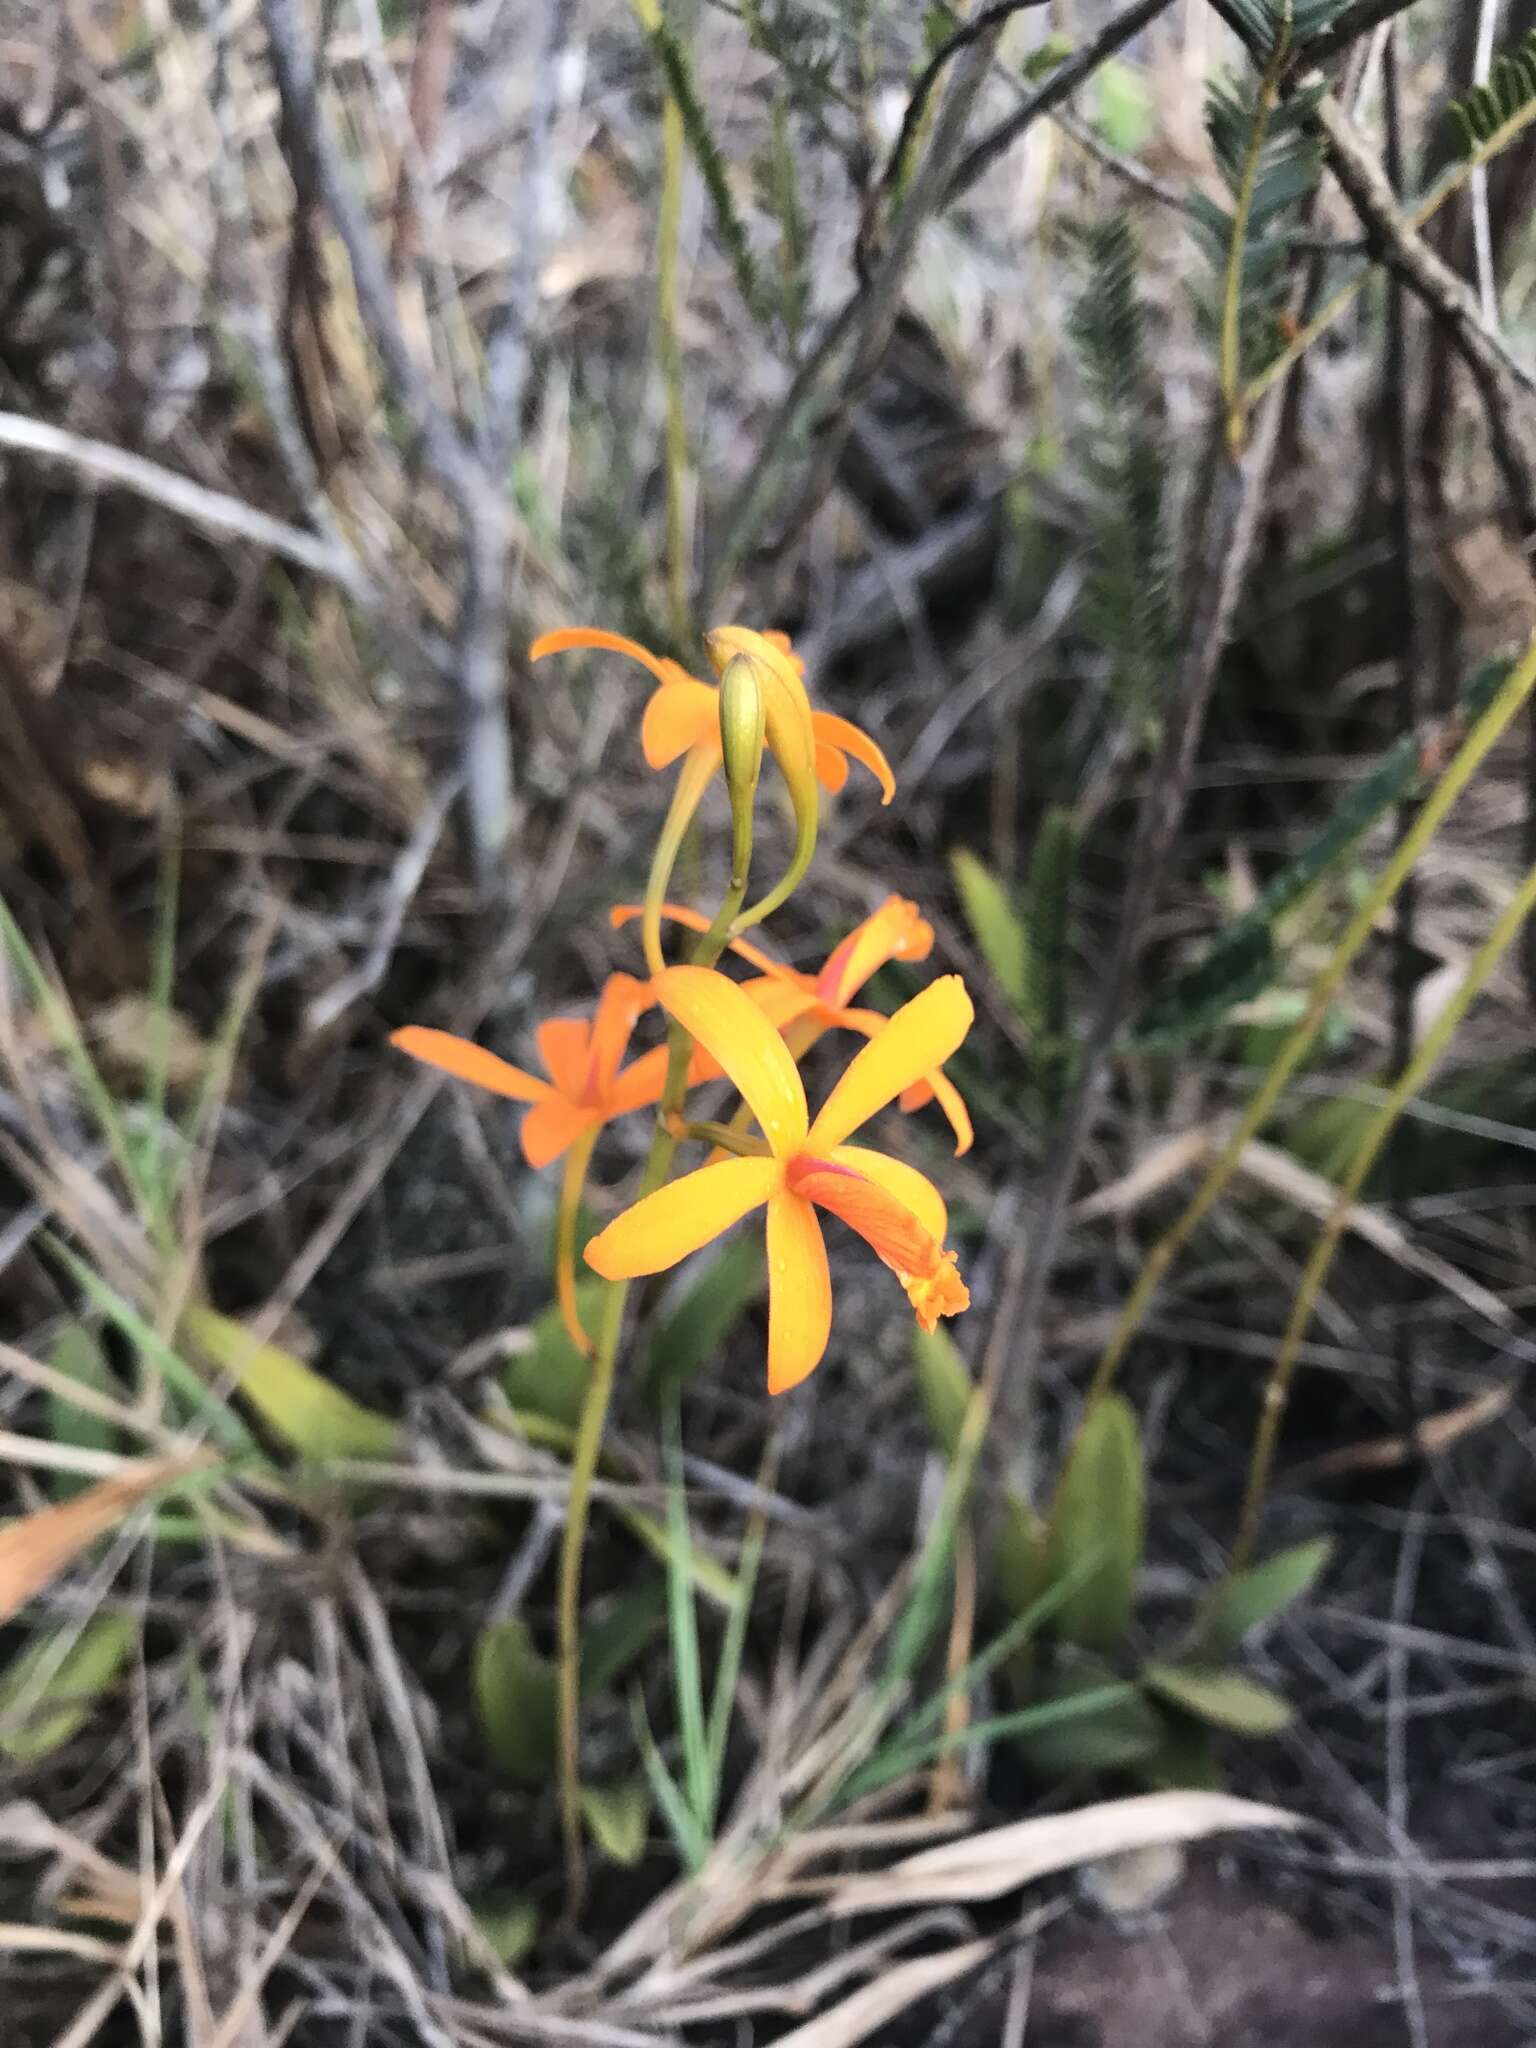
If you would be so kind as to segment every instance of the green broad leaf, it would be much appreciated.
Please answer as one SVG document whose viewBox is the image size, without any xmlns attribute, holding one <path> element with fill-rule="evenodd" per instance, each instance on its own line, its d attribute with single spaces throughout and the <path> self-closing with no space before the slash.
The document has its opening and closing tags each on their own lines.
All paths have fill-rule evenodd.
<svg viewBox="0 0 1536 2048">
<path fill-rule="evenodd" d="M 727 1338 L 765 1289 L 766 1277 L 762 1236 L 751 1232 L 732 1239 L 696 1275 L 658 1326 L 647 1350 L 645 1372 L 648 1386 L 655 1395 L 682 1386 L 718 1357 Z"/>
<path fill-rule="evenodd" d="M 538 1935 L 540 1920 L 538 1908 L 530 1899 L 514 1894 L 495 1894 L 475 1904 L 471 1910 L 476 1925 L 500 1964 L 508 1970 L 516 1969 L 533 1949 Z"/>
<path fill-rule="evenodd" d="M 636 1865 L 644 1854 L 652 1806 L 650 1789 L 645 1776 L 639 1774 L 612 1785 L 581 1787 L 580 1810 L 596 1845 L 609 1860 L 627 1869 Z"/>
<path fill-rule="evenodd" d="M 1044 1777 L 1055 1779 L 1129 1767 L 1155 1754 L 1166 1738 L 1166 1720 L 1140 1689 L 1119 1691 L 1096 1706 L 1087 1697 L 1115 1686 L 1120 1676 L 1106 1660 L 1082 1653 L 1065 1652 L 1033 1691 L 1032 1705 L 1065 1704 L 1081 1698 L 1085 1708 L 1081 1714 L 1023 1732 L 1016 1739 L 1019 1750 L 1032 1769 Z"/>
<path fill-rule="evenodd" d="M 256 1343 L 246 1325 L 204 1307 L 192 1307 L 182 1316 L 182 1332 L 220 1373 L 228 1376 L 245 1401 L 280 1439 L 303 1457 L 318 1460 L 334 1458 L 387 1459 L 399 1449 L 399 1429 L 393 1421 L 359 1403 L 288 1352 L 275 1345 Z"/>
<path fill-rule="evenodd" d="M 71 1322 L 60 1331 L 50 1351 L 48 1362 L 55 1371 L 87 1390 L 119 1398 L 121 1394 L 96 1335 L 85 1323 Z M 56 1444 L 91 1451 L 112 1451 L 118 1449 L 119 1433 L 113 1423 L 74 1404 L 61 1393 L 49 1393 L 49 1435 Z M 55 1500 L 69 1499 L 92 1483 L 81 1474 L 60 1472 L 52 1475 L 51 1488 Z"/>
<path fill-rule="evenodd" d="M 1294 1718 L 1292 1706 L 1278 1694 L 1234 1670 L 1149 1663 L 1142 1670 L 1143 1683 L 1159 1698 L 1213 1727 L 1255 1737 L 1277 1734 L 1289 1726 Z"/>
<path fill-rule="evenodd" d="M 528 1346 L 509 1360 L 503 1375 L 503 1385 L 513 1408 L 576 1428 L 587 1382 L 588 1362 L 571 1342 L 557 1305 L 551 1305 L 533 1321 Z M 591 1332 L 595 1327 L 606 1283 L 597 1279 L 577 1282 L 577 1309 L 584 1328 Z"/>
<path fill-rule="evenodd" d="M 1164 1732 L 1162 1743 L 1151 1755 L 1135 1764 L 1135 1777 L 1150 1790 L 1223 1791 L 1226 1786 L 1226 1774 L 1218 1758 L 1216 1732 L 1209 1726 L 1182 1713 L 1162 1713 Z"/>
<path fill-rule="evenodd" d="M 131 1616 L 102 1614 L 89 1621 L 69 1648 L 60 1655 L 57 1631 L 38 1637 L 0 1673 L 0 1754 L 14 1764 L 32 1764 L 45 1759 L 67 1743 L 85 1724 L 96 1700 L 114 1684 L 137 1638 L 138 1624 Z"/>
<path fill-rule="evenodd" d="M 583 1694 L 597 1694 L 615 1683 L 646 1648 L 664 1623 L 667 1610 L 667 1590 L 664 1581 L 654 1576 L 616 1596 L 605 1612 L 582 1631 L 580 1659 L 580 1681 Z"/>
<path fill-rule="evenodd" d="M 1144 1547 L 1145 1498 L 1139 1430 L 1135 1415 L 1123 1397 L 1111 1393 L 1088 1410 L 1068 1454 L 1050 1517 L 1048 1569 L 1052 1584 L 1073 1571 L 1086 1575 L 1057 1611 L 1054 1627 L 1061 1640 L 1084 1649 L 1109 1652 L 1119 1644 L 1129 1620 Z"/>
<path fill-rule="evenodd" d="M 534 1649 L 525 1623 L 516 1616 L 490 1623 L 479 1634 L 473 1657 L 473 1694 L 482 1734 L 497 1765 L 509 1776 L 523 1783 L 546 1783 L 556 1755 L 558 1712 L 558 1675 L 554 1663 Z"/>
<path fill-rule="evenodd" d="M 1001 881 L 974 854 L 963 848 L 956 848 L 949 859 L 967 923 L 984 958 L 1002 990 L 1027 1023 L 1033 1023 L 1028 971 L 1029 941 L 1024 921 Z"/>
<path fill-rule="evenodd" d="M 1113 57 L 1100 66 L 1094 77 L 1096 105 L 1093 123 L 1102 139 L 1112 148 L 1124 155 L 1136 155 L 1146 143 L 1152 127 L 1152 103 L 1145 74 L 1139 69 Z"/>
<path fill-rule="evenodd" d="M 1222 1581 L 1213 1591 L 1197 1624 L 1196 1635 L 1201 1644 L 1215 1653 L 1234 1651 L 1250 1631 L 1307 1594 L 1327 1564 L 1333 1548 L 1331 1539 L 1323 1537 L 1290 1546 L 1258 1564 Z"/>
</svg>

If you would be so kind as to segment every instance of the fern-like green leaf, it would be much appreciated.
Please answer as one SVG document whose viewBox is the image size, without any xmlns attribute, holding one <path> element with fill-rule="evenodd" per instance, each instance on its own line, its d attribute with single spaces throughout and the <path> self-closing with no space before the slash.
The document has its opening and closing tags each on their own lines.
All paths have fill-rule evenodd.
<svg viewBox="0 0 1536 2048">
<path fill-rule="evenodd" d="M 1123 217 L 1087 231 L 1081 237 L 1086 283 L 1074 310 L 1073 327 L 1092 401 L 1092 431 L 1082 450 L 1083 468 L 1096 493 L 1093 560 L 1082 606 L 1082 624 L 1111 659 L 1111 689 L 1144 736 L 1153 731 L 1175 638 L 1174 605 L 1164 512 L 1165 452 L 1156 426 L 1158 414 L 1147 366 L 1144 310 L 1137 288 L 1137 242 Z"/>
<path fill-rule="evenodd" d="M 731 185 L 725 161 L 715 141 L 701 97 L 697 89 L 687 51 L 664 18 L 648 29 L 649 39 L 670 94 L 679 111 L 685 135 L 709 194 L 717 235 L 732 264 L 743 299 L 755 318 L 764 318 L 765 302 L 749 240 Z"/>
<path fill-rule="evenodd" d="M 1465 156 L 1493 154 L 1536 117 L 1536 28 L 1494 61 L 1487 82 L 1450 106 L 1448 113 L 1459 133 Z"/>
</svg>

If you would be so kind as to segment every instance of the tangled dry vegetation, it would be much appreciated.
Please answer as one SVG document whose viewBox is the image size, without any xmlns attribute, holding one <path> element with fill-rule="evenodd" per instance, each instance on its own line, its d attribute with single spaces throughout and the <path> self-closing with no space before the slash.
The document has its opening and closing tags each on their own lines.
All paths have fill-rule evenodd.
<svg viewBox="0 0 1536 2048">
<path fill-rule="evenodd" d="M 1536 753 L 1513 714 L 1536 616 L 1532 0 L 1067 0 L 996 7 L 554 0 L 12 0 L 0 24 L 0 1467 L 0 1958 L 6 2043 L 395 2044 L 1318 2040 L 1517 2042 L 1536 2029 L 1531 1587 L 1532 1007 L 1536 952 L 1517 931 L 1536 840 Z M 534 1019 L 577 1006 L 622 956 L 606 912 L 639 893 L 659 813 L 624 664 L 527 665 L 535 633 L 591 620 L 694 660 L 700 628 L 727 616 L 791 631 L 819 701 L 873 731 L 897 770 L 899 809 L 850 782 L 774 946 L 803 966 L 893 890 L 919 901 L 980 1013 L 956 1070 L 979 1135 L 960 1161 L 917 1119 L 900 1143 L 943 1176 L 974 1299 L 954 1354 L 918 1356 L 899 1295 L 841 1253 L 834 1352 L 803 1390 L 766 1401 L 759 1271 L 728 1251 L 701 1286 L 646 1290 L 607 1439 L 587 1560 L 582 1769 L 593 1887 L 573 1919 L 552 1779 L 554 1580 L 581 1372 L 549 1315 L 552 1193 L 520 1160 L 507 1110 L 394 1060 L 388 1030 L 426 1020 L 521 1057 Z M 1148 1486 L 1132 1613 L 1106 1645 L 1010 1641 L 991 1538 L 1047 1504 L 1108 1354 Z M 1214 1694 L 1174 1652 L 1230 1547 L 1275 1358 L 1297 1368 L 1261 1545 L 1307 1567 Z M 703 1834 L 658 1789 L 695 1768 L 687 1662 L 727 1674 Z M 997 1394 L 975 1498 L 945 1488 L 969 1380 Z M 1392 855 L 1494 716 L 1502 733 L 1389 889 Z M 678 878 L 708 893 L 723 798 Z M 645 1143 L 624 1127 L 610 1187 Z"/>
</svg>

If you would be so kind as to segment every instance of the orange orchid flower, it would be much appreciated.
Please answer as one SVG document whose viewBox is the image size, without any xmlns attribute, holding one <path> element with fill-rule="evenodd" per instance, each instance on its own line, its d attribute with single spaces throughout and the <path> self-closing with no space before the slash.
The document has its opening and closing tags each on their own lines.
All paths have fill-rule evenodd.
<svg viewBox="0 0 1536 2048">
<path fill-rule="evenodd" d="M 760 978 L 743 984 L 746 992 L 788 1039 L 798 1058 L 828 1029 L 850 1029 L 870 1039 L 889 1021 L 877 1011 L 852 1006 L 852 999 L 876 971 L 893 959 L 921 961 L 931 954 L 934 932 L 912 901 L 893 895 L 839 943 L 816 974 L 793 970 L 745 940 L 732 941 L 732 950 L 759 969 Z M 957 1157 L 969 1150 L 975 1137 L 970 1115 L 956 1087 L 937 1069 L 903 1090 L 899 1107 L 910 1112 L 937 1098 L 953 1130 Z M 709 920 L 691 909 L 665 903 L 661 915 L 695 930 L 708 930 Z M 639 906 L 622 905 L 609 913 L 617 928 L 641 914 Z"/>
<path fill-rule="evenodd" d="M 530 1074 L 463 1038 L 427 1027 L 411 1026 L 391 1033 L 390 1045 L 423 1063 L 496 1094 L 531 1105 L 520 1127 L 521 1148 L 529 1165 L 539 1169 L 565 1156 L 566 1162 L 556 1220 L 556 1290 L 565 1328 L 580 1352 L 592 1349 L 579 1317 L 575 1289 L 575 1240 L 581 1191 L 592 1152 L 602 1127 L 615 1117 L 659 1101 L 669 1060 L 665 1045 L 622 1065 L 635 1022 L 655 1001 L 648 984 L 622 972 L 607 979 L 592 1020 L 570 1017 L 548 1019 L 537 1027 L 536 1042 L 550 1080 Z"/>
<path fill-rule="evenodd" d="M 427 1027 L 411 1026 L 391 1033 L 390 1044 L 415 1059 L 483 1089 L 532 1106 L 521 1124 L 520 1141 L 527 1164 L 539 1169 L 556 1161 L 579 1139 L 619 1115 L 657 1102 L 668 1062 L 665 1046 L 644 1054 L 626 1067 L 621 1066 L 636 1021 L 655 999 L 646 983 L 620 972 L 608 978 L 591 1022 L 574 1016 L 548 1019 L 537 1027 L 536 1044 L 550 1079 L 530 1074 L 463 1038 Z"/>
<path fill-rule="evenodd" d="M 943 1199 L 924 1175 L 895 1157 L 845 1141 L 884 1106 L 954 1053 L 970 1027 L 974 1009 L 958 975 L 940 978 L 897 1012 L 856 1055 L 812 1122 L 794 1059 L 771 1022 L 740 986 L 712 969 L 677 967 L 664 970 L 653 983 L 657 999 L 723 1069 L 749 1105 L 767 1141 L 767 1156 L 734 1156 L 705 1165 L 649 1195 L 614 1220 L 586 1247 L 587 1262 L 606 1279 L 627 1279 L 666 1270 L 759 1207 L 766 1207 L 769 1296 L 768 1381 L 770 1393 L 780 1393 L 803 1381 L 821 1361 L 830 1335 L 832 1303 L 829 1269 L 817 1208 L 840 1216 L 894 1269 L 924 1329 L 970 1305 L 953 1253 L 942 1248 L 948 1220 Z"/>
<path fill-rule="evenodd" d="M 690 751 L 720 759 L 718 689 L 691 676 L 678 662 L 657 655 L 630 638 L 595 628 L 566 628 L 541 635 L 528 650 L 531 663 L 572 648 L 622 653 L 641 663 L 660 684 L 647 703 L 640 730 L 646 763 L 658 771 Z M 712 659 L 720 670 L 735 653 L 773 651 L 775 677 L 805 700 L 813 740 L 815 776 L 828 791 L 836 794 L 846 783 L 850 757 L 869 770 L 880 785 L 884 805 L 892 802 L 896 785 L 888 760 L 877 744 L 855 724 L 832 714 L 810 709 L 803 685 L 804 661 L 794 653 L 787 635 L 776 631 L 761 633 L 728 626 L 706 636 Z"/>
</svg>

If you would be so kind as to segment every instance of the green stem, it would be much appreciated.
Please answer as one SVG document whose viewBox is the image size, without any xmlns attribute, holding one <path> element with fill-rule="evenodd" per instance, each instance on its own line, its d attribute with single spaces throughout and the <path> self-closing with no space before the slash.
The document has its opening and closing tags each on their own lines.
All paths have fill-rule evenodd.
<svg viewBox="0 0 1536 2048">
<path fill-rule="evenodd" d="M 577 1919 L 585 1896 L 586 1876 L 580 1805 L 579 1749 L 581 1580 L 591 1497 L 615 1381 L 618 1348 L 630 1282 L 608 1282 L 574 1442 L 558 1582 L 559 1783 L 568 1916 Z M 637 1199 L 642 1200 L 664 1184 L 679 1142 L 674 1127 L 682 1109 L 693 1046 L 692 1038 L 675 1021 L 668 1024 L 669 1059 L 654 1130 Z M 700 937 L 691 957 L 693 965 L 714 967 L 725 948 L 730 930 L 745 898 L 752 850 L 751 798 L 733 806 L 732 869 L 729 888 L 708 931 Z M 680 807 L 688 772 L 686 763 L 667 822 L 670 828 Z M 694 795 L 675 833 L 678 843 L 698 798 Z"/>
<path fill-rule="evenodd" d="M 1249 1471 L 1241 1518 L 1228 1571 L 1234 1574 L 1245 1568 L 1255 1547 L 1281 1425 L 1303 1341 L 1341 1239 L 1352 1218 L 1355 1202 L 1383 1147 L 1409 1101 L 1419 1093 L 1444 1054 L 1465 1015 L 1536 906 L 1536 871 L 1534 867 L 1467 967 L 1456 992 L 1437 1017 L 1414 1056 L 1371 1119 L 1339 1187 L 1337 1197 L 1296 1290 L 1289 1319 L 1269 1379 Z"/>
</svg>

